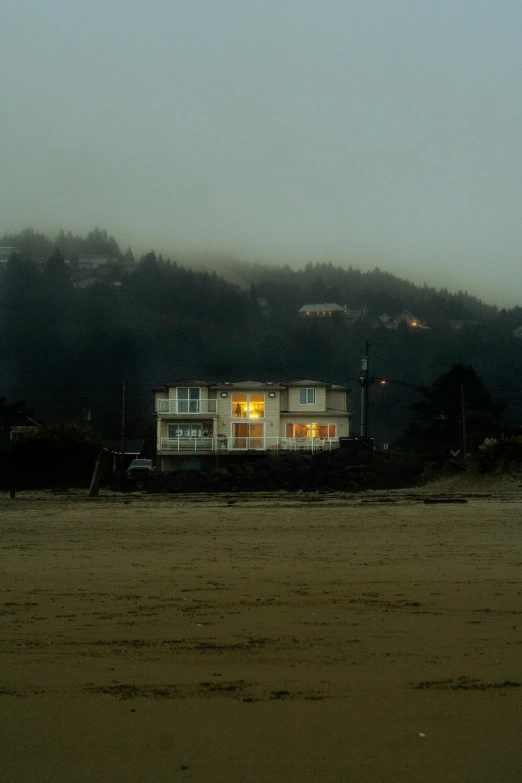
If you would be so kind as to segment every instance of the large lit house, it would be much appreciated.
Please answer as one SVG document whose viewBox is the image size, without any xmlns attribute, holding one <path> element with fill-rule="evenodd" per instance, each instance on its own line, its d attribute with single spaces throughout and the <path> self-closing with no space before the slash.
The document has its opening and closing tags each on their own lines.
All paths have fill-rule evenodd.
<svg viewBox="0 0 522 783">
<path fill-rule="evenodd" d="M 173 469 L 178 463 L 177 456 L 197 452 L 201 454 L 238 454 L 250 451 L 307 450 L 329 449 L 339 447 L 339 437 L 349 435 L 351 414 L 347 409 L 348 387 L 314 380 L 300 380 L 278 383 L 245 380 L 232 383 L 220 383 L 196 379 L 182 379 L 154 388 L 157 425 L 157 453 L 160 470 Z"/>
</svg>

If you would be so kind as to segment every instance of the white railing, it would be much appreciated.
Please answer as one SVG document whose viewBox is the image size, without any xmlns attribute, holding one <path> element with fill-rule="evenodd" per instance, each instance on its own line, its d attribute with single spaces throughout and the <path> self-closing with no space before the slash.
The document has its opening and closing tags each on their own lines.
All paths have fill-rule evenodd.
<svg viewBox="0 0 522 783">
<path fill-rule="evenodd" d="M 214 441 L 212 437 L 181 437 L 169 438 L 161 438 L 161 451 L 173 451 L 177 452 L 182 451 L 214 451 Z"/>
<path fill-rule="evenodd" d="M 339 441 L 336 439 L 329 439 L 289 437 L 232 437 L 218 440 L 218 449 L 230 451 L 254 450 L 277 451 L 319 451 L 330 450 L 339 446 Z"/>
<path fill-rule="evenodd" d="M 164 399 L 160 399 L 156 401 L 156 413 L 165 415 L 176 414 L 195 415 L 202 414 L 211 415 L 216 415 L 218 411 L 218 400 L 214 399 L 192 400 Z"/>
<path fill-rule="evenodd" d="M 275 437 L 228 437 L 218 436 L 215 442 L 212 437 L 185 437 L 161 438 L 160 450 L 172 452 L 217 451 L 221 453 L 225 452 L 256 451 L 306 451 L 315 452 L 335 449 L 339 447 L 339 439 L 297 438 Z"/>
<path fill-rule="evenodd" d="M 29 437 L 39 432 L 41 428 L 40 427 L 20 426 L 14 426 L 10 428 L 9 436 L 11 441 L 19 440 L 24 438 Z"/>
</svg>

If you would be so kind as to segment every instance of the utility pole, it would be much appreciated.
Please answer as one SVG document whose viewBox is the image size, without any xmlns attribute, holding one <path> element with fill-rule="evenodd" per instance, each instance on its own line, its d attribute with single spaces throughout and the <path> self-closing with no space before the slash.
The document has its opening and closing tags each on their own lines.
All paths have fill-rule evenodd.
<svg viewBox="0 0 522 783">
<path fill-rule="evenodd" d="M 120 475 L 122 490 L 124 485 L 125 471 L 125 466 L 124 462 L 126 447 L 126 382 L 124 379 L 122 389 L 122 418 L 121 441 L 121 452 Z"/>
<path fill-rule="evenodd" d="M 83 429 L 86 429 L 88 425 L 91 421 L 91 413 L 88 407 L 88 396 L 86 392 L 79 396 L 81 397 L 83 405 Z"/>
<path fill-rule="evenodd" d="M 362 358 L 361 363 L 361 371 L 362 373 L 360 377 L 361 391 L 361 437 L 368 437 L 369 399 L 369 385 L 370 381 L 369 376 L 369 357 L 370 341 L 366 339 L 365 348 L 365 354 Z"/>
<path fill-rule="evenodd" d="M 465 414 L 465 410 L 464 387 L 462 380 L 461 383 L 461 409 L 462 431 L 462 453 L 463 459 L 467 459 L 467 434 Z"/>
</svg>

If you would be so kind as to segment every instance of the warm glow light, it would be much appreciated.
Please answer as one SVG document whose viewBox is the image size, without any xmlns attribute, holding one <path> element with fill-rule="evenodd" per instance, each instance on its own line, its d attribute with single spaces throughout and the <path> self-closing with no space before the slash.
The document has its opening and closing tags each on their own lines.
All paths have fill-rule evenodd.
<svg viewBox="0 0 522 783">
<path fill-rule="evenodd" d="M 383 379 L 380 379 L 379 382 L 382 385 L 386 385 L 387 381 Z"/>
</svg>

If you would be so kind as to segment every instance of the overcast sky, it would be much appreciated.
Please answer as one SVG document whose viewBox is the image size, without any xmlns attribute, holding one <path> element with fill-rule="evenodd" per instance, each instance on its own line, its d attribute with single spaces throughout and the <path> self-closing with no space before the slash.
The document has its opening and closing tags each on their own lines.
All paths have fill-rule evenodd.
<svg viewBox="0 0 522 783">
<path fill-rule="evenodd" d="M 135 251 L 208 251 L 293 264 L 321 259 L 366 268 L 377 266 L 416 281 L 469 290 L 491 302 L 522 305 L 520 263 L 522 252 L 522 2 L 513 0 L 0 0 L 0 233 L 30 226 L 50 233 L 62 228 L 83 234 L 96 226 L 108 229 L 124 247 L 130 243 Z"/>
</svg>

